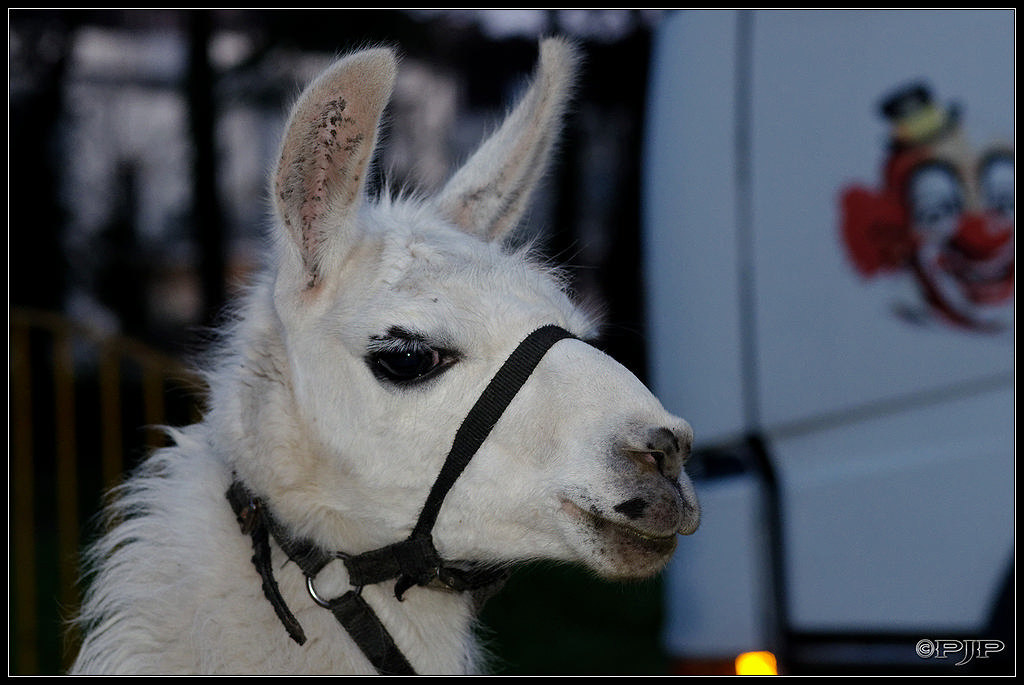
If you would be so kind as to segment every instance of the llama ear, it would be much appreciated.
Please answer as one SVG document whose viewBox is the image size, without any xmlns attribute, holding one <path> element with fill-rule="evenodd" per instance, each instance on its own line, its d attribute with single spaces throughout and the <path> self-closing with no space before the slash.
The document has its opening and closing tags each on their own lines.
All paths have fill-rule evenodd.
<svg viewBox="0 0 1024 685">
<path fill-rule="evenodd" d="M 465 230 L 490 240 L 498 240 L 515 228 L 527 206 L 533 189 L 544 174 L 561 126 L 561 119 L 571 95 L 578 59 L 576 51 L 571 43 L 558 39 L 547 39 L 540 44 L 540 63 L 528 90 L 497 131 L 491 135 L 440 192 L 439 206 L 443 215 Z"/>
<path fill-rule="evenodd" d="M 379 121 L 391 95 L 397 68 L 392 50 L 381 48 L 356 53 L 338 61 L 306 88 L 291 112 L 274 178 L 273 194 L 276 210 L 288 236 L 298 249 L 308 288 L 319 284 L 325 255 L 342 237 L 338 235 L 353 225 L 352 216 L 362 197 L 368 167 L 375 147 Z"/>
</svg>

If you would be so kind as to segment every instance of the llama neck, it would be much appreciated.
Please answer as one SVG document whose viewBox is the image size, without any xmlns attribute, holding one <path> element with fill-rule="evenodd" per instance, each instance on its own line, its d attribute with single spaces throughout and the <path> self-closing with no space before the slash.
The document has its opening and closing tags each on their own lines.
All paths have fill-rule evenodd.
<svg viewBox="0 0 1024 685">
<path fill-rule="evenodd" d="M 430 587 L 415 587 L 416 582 L 406 582 L 404 563 L 395 563 L 401 553 L 391 553 L 389 549 L 375 551 L 339 562 L 335 553 L 320 549 L 311 541 L 291 537 L 285 525 L 277 520 L 257 496 L 236 480 L 228 492 L 228 499 L 244 532 L 252 536 L 254 553 L 252 560 L 261 577 L 265 595 L 290 637 L 303 646 L 308 638 L 305 629 L 290 608 L 286 593 L 295 601 L 295 591 L 281 591 L 275 577 L 275 569 L 285 566 L 272 560 L 271 540 L 310 581 L 309 596 L 337 619 L 339 625 L 332 628 L 347 631 L 379 673 L 412 675 L 425 666 L 447 672 L 464 672 L 473 668 L 476 650 L 471 628 L 474 618 L 474 597 L 467 593 L 471 590 L 481 590 L 500 581 L 502 577 L 492 573 L 479 572 L 453 576 L 444 569 Z M 297 606 L 309 607 L 309 597 L 300 594 Z M 329 590 L 322 594 L 316 589 L 322 579 Z M 409 544 L 393 545 L 409 550 Z M 403 595 L 410 590 L 410 602 Z"/>
<path fill-rule="evenodd" d="M 328 606 L 313 607 L 308 593 L 292 594 L 297 607 L 305 607 L 299 614 L 310 638 L 327 638 L 328 643 L 335 643 L 345 632 L 358 645 L 362 659 L 366 659 L 378 673 L 397 675 L 447 673 L 474 673 L 478 667 L 478 647 L 473 631 L 477 606 L 472 595 L 421 587 L 410 588 L 399 601 L 395 594 L 395 580 L 384 581 L 353 590 L 343 561 L 336 560 L 318 573 L 314 581 L 317 598 L 327 599 Z M 315 619 L 310 621 L 311 611 Z"/>
</svg>

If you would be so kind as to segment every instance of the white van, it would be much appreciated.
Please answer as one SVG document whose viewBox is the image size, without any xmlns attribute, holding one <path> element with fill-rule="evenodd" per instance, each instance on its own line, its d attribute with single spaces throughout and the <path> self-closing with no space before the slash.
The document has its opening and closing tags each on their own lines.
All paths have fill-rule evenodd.
<svg viewBox="0 0 1024 685">
<path fill-rule="evenodd" d="M 691 465 L 704 510 L 700 531 L 682 541 L 668 574 L 666 645 L 682 672 L 714 671 L 743 652 L 771 652 L 783 673 L 1013 672 L 1015 472 L 1013 279 L 1015 47 L 1013 10 L 886 11 L 680 11 L 668 17 L 655 34 L 645 164 L 645 258 L 651 385 L 667 407 L 695 426 L 697 454 Z"/>
</svg>

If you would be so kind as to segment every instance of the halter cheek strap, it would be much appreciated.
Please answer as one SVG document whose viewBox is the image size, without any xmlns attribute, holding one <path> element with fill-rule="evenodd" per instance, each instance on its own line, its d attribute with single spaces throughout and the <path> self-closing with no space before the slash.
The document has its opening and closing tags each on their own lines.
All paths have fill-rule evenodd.
<svg viewBox="0 0 1024 685">
<path fill-rule="evenodd" d="M 552 324 L 536 330 L 521 342 L 492 379 L 466 417 L 457 432 L 451 449 L 432 488 L 410 537 L 392 551 L 403 571 L 395 590 L 398 599 L 413 584 L 421 585 L 431 582 L 438 557 L 433 545 L 431 533 L 446 495 L 490 433 L 507 407 L 530 376 L 549 348 L 562 339 L 574 337 L 567 331 Z"/>
<path fill-rule="evenodd" d="M 523 340 L 499 369 L 461 424 L 442 468 L 430 491 L 411 534 L 406 540 L 358 555 L 325 552 L 309 541 L 291 538 L 271 515 L 265 504 L 236 480 L 226 494 L 244 533 L 252 536 L 254 555 L 252 560 L 262 579 L 264 593 L 292 638 L 301 645 L 306 639 L 303 630 L 285 603 L 274 578 L 270 561 L 269 537 L 273 536 L 288 557 L 298 565 L 306 576 L 308 589 L 316 603 L 330 610 L 381 674 L 416 674 L 361 594 L 362 587 L 396 578 L 395 595 L 400 601 L 405 592 L 414 585 L 433 586 L 455 591 L 477 590 L 494 584 L 504 577 L 503 571 L 469 562 L 449 562 L 442 560 L 433 543 L 432 530 L 445 497 L 548 350 L 559 340 L 576 337 L 559 326 L 549 325 L 536 330 Z M 313 581 L 321 569 L 336 558 L 343 561 L 354 589 L 335 599 L 325 600 L 316 593 Z"/>
</svg>

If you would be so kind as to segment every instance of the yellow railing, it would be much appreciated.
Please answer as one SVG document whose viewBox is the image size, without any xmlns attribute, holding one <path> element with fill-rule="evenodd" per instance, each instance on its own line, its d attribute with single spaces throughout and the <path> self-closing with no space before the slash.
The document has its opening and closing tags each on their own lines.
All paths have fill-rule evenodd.
<svg viewBox="0 0 1024 685">
<path fill-rule="evenodd" d="M 66 622 L 78 606 L 79 557 L 85 530 L 101 501 L 103 492 L 119 482 L 123 474 L 145 451 L 164 444 L 159 426 L 194 418 L 201 384 L 179 361 L 123 336 L 108 334 L 50 312 L 17 309 L 10 312 L 10 363 L 9 396 L 10 417 L 9 510 L 10 561 L 9 594 L 9 666 L 15 674 L 55 673 L 64 670 L 77 649 L 76 635 L 65 635 Z"/>
</svg>

